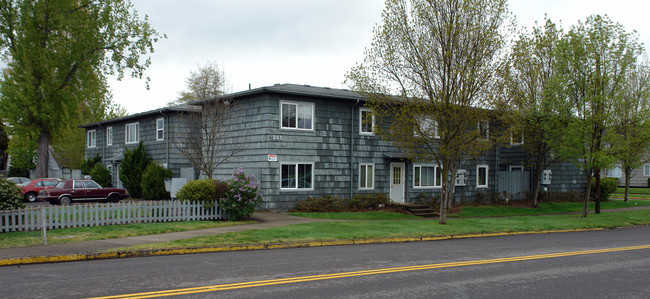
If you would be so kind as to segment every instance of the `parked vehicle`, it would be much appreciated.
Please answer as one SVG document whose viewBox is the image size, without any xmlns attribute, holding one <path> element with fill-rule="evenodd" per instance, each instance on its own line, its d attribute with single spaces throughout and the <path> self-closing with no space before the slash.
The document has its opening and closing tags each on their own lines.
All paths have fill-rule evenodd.
<svg viewBox="0 0 650 299">
<path fill-rule="evenodd" d="M 119 200 L 128 198 L 129 196 L 125 189 L 117 188 L 103 188 L 93 180 L 82 180 L 67 180 L 61 181 L 52 189 L 41 190 L 36 200 L 43 201 L 47 201 L 51 203 L 57 203 L 63 205 L 67 205 L 75 201 L 95 201 L 118 202 Z"/>
<path fill-rule="evenodd" d="M 45 178 L 43 179 L 35 179 L 31 181 L 27 184 L 22 184 L 22 190 L 21 194 L 24 198 L 24 201 L 31 202 L 36 201 L 38 194 L 41 190 L 53 188 L 58 184 L 61 180 L 54 178 Z"/>
<path fill-rule="evenodd" d="M 11 181 L 19 185 L 23 184 L 28 183 L 32 180 L 31 179 L 24 177 L 8 177 L 7 180 Z"/>
</svg>

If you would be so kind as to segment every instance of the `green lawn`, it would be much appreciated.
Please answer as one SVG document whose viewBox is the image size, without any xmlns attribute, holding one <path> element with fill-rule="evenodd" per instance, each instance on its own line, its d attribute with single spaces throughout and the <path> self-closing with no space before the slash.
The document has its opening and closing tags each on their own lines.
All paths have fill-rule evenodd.
<svg viewBox="0 0 650 299">
<path fill-rule="evenodd" d="M 337 219 L 360 220 L 380 220 L 403 219 L 419 219 L 422 217 L 415 216 L 410 214 L 406 214 L 394 212 L 374 211 L 369 212 L 348 212 L 332 213 L 334 212 L 315 213 L 295 212 L 287 213 L 290 215 L 307 218 L 318 219 Z"/>
<path fill-rule="evenodd" d="M 483 233 L 556 230 L 602 228 L 611 228 L 625 226 L 650 224 L 650 210 L 626 212 L 616 212 L 597 214 L 589 214 L 587 218 L 579 215 L 550 215 L 495 218 L 461 218 L 449 219 L 446 225 L 438 224 L 437 219 L 407 220 L 350 221 L 342 222 L 321 222 L 295 225 L 259 230 L 254 230 L 181 240 L 171 242 L 150 244 L 133 247 L 117 249 L 116 251 L 123 250 L 198 247 L 243 244 L 258 244 L 284 242 L 316 241 L 408 237 L 429 237 Z"/>
<path fill-rule="evenodd" d="M 630 188 L 629 193 L 632 194 L 639 194 L 650 195 L 650 188 Z M 625 191 L 625 188 L 618 187 L 614 194 L 619 194 L 624 195 Z"/>
<path fill-rule="evenodd" d="M 531 215 L 564 213 L 573 212 L 581 212 L 584 208 L 584 202 L 551 202 L 540 204 L 540 208 L 522 208 L 502 206 L 471 206 L 463 207 L 460 214 L 449 216 L 466 217 L 478 217 L 501 216 Z M 640 206 L 646 206 L 650 205 L 650 201 L 644 200 L 630 200 L 627 202 L 612 199 L 607 201 L 601 202 L 601 209 L 613 209 Z M 589 202 L 589 210 L 592 211 L 595 209 L 595 202 Z"/>
<path fill-rule="evenodd" d="M 47 240 L 48 244 L 64 243 L 118 238 L 174 232 L 245 224 L 254 223 L 254 221 L 242 222 L 220 221 L 189 221 L 185 222 L 159 223 L 127 224 L 129 225 L 103 226 L 62 229 L 47 230 Z M 9 248 L 42 245 L 42 238 L 41 231 L 31 231 L 29 232 L 18 232 L 0 233 L 0 248 Z"/>
</svg>

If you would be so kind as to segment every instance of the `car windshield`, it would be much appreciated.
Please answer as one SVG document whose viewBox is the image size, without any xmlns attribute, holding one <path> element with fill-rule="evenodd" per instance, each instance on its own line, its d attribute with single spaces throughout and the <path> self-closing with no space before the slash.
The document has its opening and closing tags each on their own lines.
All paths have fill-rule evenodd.
<svg viewBox="0 0 650 299">
<path fill-rule="evenodd" d="M 63 189 L 65 183 L 66 182 L 62 181 L 57 183 L 55 188 Z"/>
<path fill-rule="evenodd" d="M 42 181 L 43 185 L 48 187 L 53 186 L 55 186 L 60 182 L 53 180 L 49 181 Z"/>
</svg>

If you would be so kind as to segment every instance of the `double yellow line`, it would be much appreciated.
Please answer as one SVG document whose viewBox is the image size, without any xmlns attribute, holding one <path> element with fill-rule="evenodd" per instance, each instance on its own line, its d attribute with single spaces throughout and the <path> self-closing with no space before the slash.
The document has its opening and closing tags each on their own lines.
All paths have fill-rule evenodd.
<svg viewBox="0 0 650 299">
<path fill-rule="evenodd" d="M 200 287 L 169 290 L 152 292 L 148 292 L 102 297 L 96 297 L 101 299 L 116 298 L 148 298 L 161 297 L 219 291 L 275 285 L 342 278 L 402 272 L 434 269 L 455 267 L 477 265 L 512 262 L 573 256 L 626 251 L 646 249 L 650 249 L 650 245 L 642 245 L 640 246 L 635 246 L 611 248 L 546 254 L 502 258 L 446 263 L 399 267 L 360 271 L 346 272 L 298 277 L 267 280 L 226 284 Z"/>
</svg>

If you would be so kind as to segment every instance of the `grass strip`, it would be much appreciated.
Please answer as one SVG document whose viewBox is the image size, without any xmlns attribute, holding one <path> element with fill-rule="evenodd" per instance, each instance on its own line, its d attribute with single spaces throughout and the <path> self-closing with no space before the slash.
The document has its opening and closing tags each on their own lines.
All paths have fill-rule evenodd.
<svg viewBox="0 0 650 299">
<path fill-rule="evenodd" d="M 641 194 L 650 195 L 650 188 L 630 188 L 629 191 L 630 194 Z M 615 193 L 620 194 L 624 194 L 625 192 L 625 188 L 622 188 L 620 187 L 616 189 Z"/>
<path fill-rule="evenodd" d="M 554 215 L 493 218 L 464 218 L 448 219 L 448 224 L 444 225 L 438 224 L 437 219 L 409 220 L 350 221 L 344 222 L 321 222 L 293 225 L 262 230 L 253 230 L 180 240 L 169 242 L 148 244 L 114 250 L 114 251 L 159 249 L 174 248 L 193 248 L 215 246 L 250 244 L 261 244 L 340 240 L 386 238 L 425 237 L 434 237 L 456 235 L 507 232 L 518 232 L 602 228 L 611 228 L 650 224 L 650 210 L 626 212 L 613 212 L 598 214 L 590 214 L 587 218 L 579 215 Z"/>
<path fill-rule="evenodd" d="M 376 211 L 372 211 L 368 212 L 315 212 L 311 213 L 303 212 L 294 212 L 288 213 L 289 215 L 307 218 L 316 219 L 336 219 L 359 220 L 380 220 L 403 219 L 421 219 L 422 217 L 415 216 L 410 214 L 406 214 L 394 212 Z"/>
<path fill-rule="evenodd" d="M 584 202 L 549 202 L 540 204 L 540 208 L 524 207 L 514 207 L 493 205 L 485 206 L 466 206 L 462 208 L 461 213 L 454 215 L 448 215 L 451 217 L 483 217 L 506 216 L 531 215 L 550 214 L 577 212 L 582 212 L 584 208 Z M 601 202 L 601 209 L 614 209 L 641 206 L 650 206 L 650 201 L 644 200 L 630 200 L 627 202 L 612 199 L 607 201 Z M 595 209 L 595 202 L 589 202 L 589 210 L 592 211 Z"/>
<path fill-rule="evenodd" d="M 65 243 L 118 238 L 176 232 L 237 225 L 255 223 L 255 221 L 240 222 L 224 221 L 188 221 L 184 222 L 154 223 L 145 223 L 121 225 L 88 227 L 47 230 L 47 237 L 48 244 Z M 21 232 L 16 232 L 0 233 L 0 248 L 9 248 L 42 245 L 42 236 L 40 231 Z"/>
</svg>

